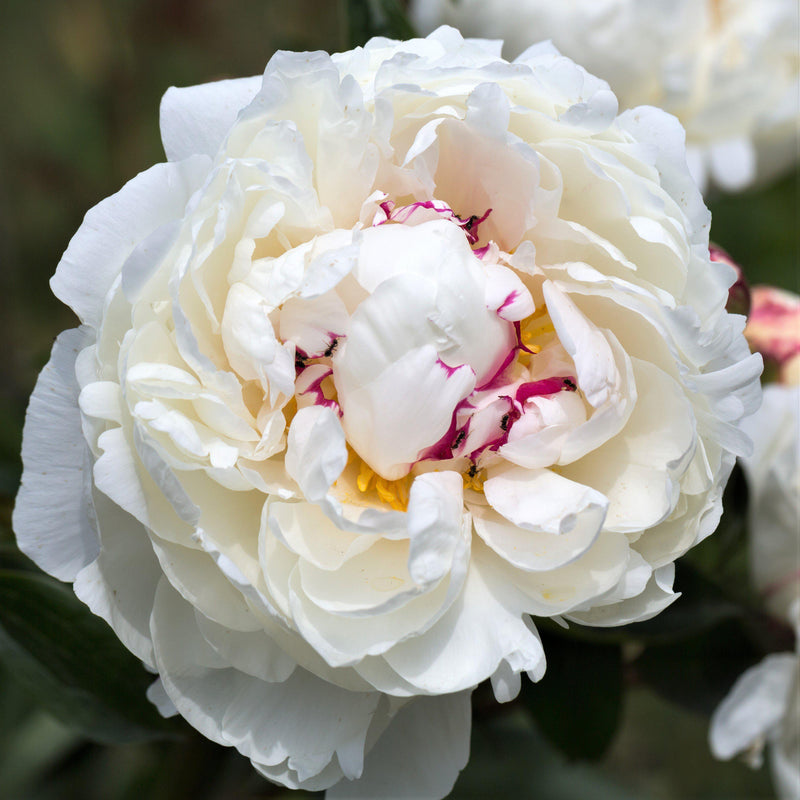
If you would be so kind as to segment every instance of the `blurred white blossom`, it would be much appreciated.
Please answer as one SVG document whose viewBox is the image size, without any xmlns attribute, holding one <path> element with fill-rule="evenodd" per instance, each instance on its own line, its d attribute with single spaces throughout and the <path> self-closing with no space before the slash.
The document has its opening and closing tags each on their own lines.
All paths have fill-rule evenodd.
<svg viewBox="0 0 800 800">
<path fill-rule="evenodd" d="M 623 108 L 654 104 L 676 115 L 686 129 L 689 166 L 702 191 L 712 183 L 724 190 L 739 190 L 758 180 L 765 181 L 797 160 L 800 116 L 800 58 L 797 0 L 557 0 L 412 0 L 413 19 L 423 33 L 445 22 L 460 28 L 465 35 L 505 39 L 508 56 L 515 56 L 533 43 L 549 38 L 562 53 L 609 82 Z"/>
<path fill-rule="evenodd" d="M 754 441 L 754 453 L 742 459 L 749 490 L 750 565 L 753 583 L 768 610 L 798 631 L 800 627 L 800 371 L 796 368 L 800 352 L 800 297 L 765 285 L 753 288 L 751 315 L 745 332 L 753 348 L 761 351 L 765 358 L 779 364 L 782 382 L 765 386 L 761 408 L 742 424 Z M 726 759 L 742 753 L 753 766 L 761 766 L 763 747 L 768 744 L 775 787 L 782 800 L 800 799 L 800 652 L 772 654 L 743 674 L 713 716 L 710 734 L 713 755 Z"/>
</svg>

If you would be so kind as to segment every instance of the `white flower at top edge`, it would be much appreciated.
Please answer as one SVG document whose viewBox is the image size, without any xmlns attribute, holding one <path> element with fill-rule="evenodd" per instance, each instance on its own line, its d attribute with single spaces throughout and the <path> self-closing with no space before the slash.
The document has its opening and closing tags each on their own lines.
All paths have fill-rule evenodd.
<svg viewBox="0 0 800 800">
<path fill-rule="evenodd" d="M 797 162 L 800 121 L 800 62 L 797 0 L 558 0 L 413 0 L 411 17 L 424 34 L 443 22 L 458 27 L 465 35 L 505 39 L 506 56 L 515 56 L 537 41 L 550 40 L 560 51 L 609 83 L 624 109 L 653 104 L 677 116 L 686 129 L 690 170 L 703 191 L 713 185 L 725 191 L 738 191 L 757 181 L 763 183 Z"/>
</svg>

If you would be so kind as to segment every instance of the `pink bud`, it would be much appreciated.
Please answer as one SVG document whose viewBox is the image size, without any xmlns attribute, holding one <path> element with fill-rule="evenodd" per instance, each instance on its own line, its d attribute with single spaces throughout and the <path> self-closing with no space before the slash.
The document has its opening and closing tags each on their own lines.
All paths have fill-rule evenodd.
<svg viewBox="0 0 800 800">
<path fill-rule="evenodd" d="M 742 269 L 730 256 L 727 251 L 712 243 L 709 247 L 709 253 L 712 261 L 725 263 L 736 271 L 737 279 L 730 288 L 726 308 L 728 312 L 747 316 L 750 310 L 751 299 L 750 288 Z"/>
<path fill-rule="evenodd" d="M 771 367 L 778 370 L 778 381 L 785 384 L 800 384 L 800 297 L 790 292 L 770 286 L 755 286 L 752 290 L 752 303 L 745 334 L 752 349 L 761 353 L 764 357 L 767 369 Z"/>
</svg>

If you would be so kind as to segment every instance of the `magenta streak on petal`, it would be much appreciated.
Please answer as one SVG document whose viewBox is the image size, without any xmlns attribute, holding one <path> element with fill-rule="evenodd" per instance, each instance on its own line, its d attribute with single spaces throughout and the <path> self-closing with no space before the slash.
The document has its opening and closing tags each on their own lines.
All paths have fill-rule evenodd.
<svg viewBox="0 0 800 800">
<path fill-rule="evenodd" d="M 514 324 L 516 332 L 517 338 L 517 348 L 521 351 L 523 351 L 532 355 L 536 355 L 539 350 L 533 350 L 524 345 L 522 341 L 521 325 L 521 321 L 516 321 L 512 324 Z"/>
<path fill-rule="evenodd" d="M 454 443 L 462 432 L 457 430 L 457 418 L 460 411 L 465 408 L 473 408 L 467 397 L 456 405 L 454 410 L 449 428 L 445 433 L 437 442 L 420 452 L 417 457 L 417 461 L 432 460 L 447 460 L 453 457 Z M 464 433 L 468 432 L 469 419 L 463 428 Z"/>
<path fill-rule="evenodd" d="M 455 367 L 452 367 L 446 364 L 441 358 L 437 358 L 436 363 L 447 373 L 448 377 L 452 377 L 457 371 L 465 367 L 471 370 L 471 367 L 465 364 L 462 364 Z"/>
<path fill-rule="evenodd" d="M 475 244 L 479 241 L 479 237 L 477 230 L 480 224 L 486 220 L 492 211 L 490 207 L 482 216 L 473 215 L 466 219 L 458 218 L 461 225 L 464 229 L 471 246 Z M 486 253 L 484 252 L 479 257 Z"/>
<path fill-rule="evenodd" d="M 509 407 L 508 411 L 501 420 L 500 433 L 493 439 L 489 440 L 473 451 L 469 455 L 470 460 L 475 462 L 485 450 L 495 451 L 507 442 L 513 424 L 523 415 L 510 396 L 504 395 L 498 399 L 507 400 Z"/>
<path fill-rule="evenodd" d="M 497 388 L 508 382 L 503 379 L 503 376 L 508 367 L 513 363 L 516 358 L 518 348 L 515 344 L 509 351 L 494 374 L 484 383 L 480 386 L 476 388 L 476 391 L 484 391 Z"/>
<path fill-rule="evenodd" d="M 473 253 L 477 258 L 482 259 L 487 253 L 490 247 L 488 244 L 483 247 L 475 249 L 473 249 Z"/>
<path fill-rule="evenodd" d="M 509 306 L 518 298 L 520 293 L 516 290 L 512 290 L 500 306 L 496 310 L 496 312 L 499 316 L 502 310 L 508 306 Z"/>
<path fill-rule="evenodd" d="M 339 416 L 344 416 L 337 401 L 335 400 L 326 398 L 322 389 L 322 382 L 333 374 L 333 370 L 329 368 L 309 385 L 301 394 L 302 395 L 313 393 L 315 396 L 314 404 L 317 405 L 330 408 L 336 411 Z"/>
<path fill-rule="evenodd" d="M 380 225 L 390 222 L 406 223 L 416 211 L 421 208 L 434 211 L 444 216 L 462 228 L 470 244 L 474 245 L 479 241 L 478 226 L 488 218 L 492 211 L 491 207 L 480 216 L 472 215 L 464 219 L 458 215 L 444 201 L 418 201 L 398 208 L 392 200 L 386 200 L 378 205 L 386 216 L 385 220 L 378 221 L 373 225 Z M 488 245 L 474 251 L 477 257 L 482 258 L 488 250 Z"/>
<path fill-rule="evenodd" d="M 547 395 L 556 393 L 560 391 L 575 391 L 577 388 L 574 377 L 569 376 L 567 377 L 553 377 L 547 378 L 537 381 L 524 383 L 518 387 L 515 397 L 516 401 L 521 404 L 531 397 Z"/>
<path fill-rule="evenodd" d="M 389 221 L 403 223 L 407 222 L 416 210 L 420 208 L 428 209 L 444 215 L 453 220 L 458 220 L 458 218 L 449 206 L 440 201 L 420 201 L 404 206 L 396 207 L 393 201 L 387 200 L 379 205 L 388 218 L 375 224 L 381 225 Z"/>
</svg>

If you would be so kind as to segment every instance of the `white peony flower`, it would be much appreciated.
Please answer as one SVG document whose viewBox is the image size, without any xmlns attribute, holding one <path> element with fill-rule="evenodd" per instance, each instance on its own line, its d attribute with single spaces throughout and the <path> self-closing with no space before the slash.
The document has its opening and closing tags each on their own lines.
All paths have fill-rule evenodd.
<svg viewBox="0 0 800 800">
<path fill-rule="evenodd" d="M 754 586 L 763 596 L 767 606 L 775 615 L 793 623 L 790 610 L 800 598 L 800 387 L 771 384 L 764 389 L 762 406 L 754 416 L 746 420 L 745 428 L 755 442 L 754 453 L 743 461 L 750 494 L 750 563 Z"/>
<path fill-rule="evenodd" d="M 445 27 L 424 40 L 401 43 L 379 38 L 347 54 L 277 53 L 261 77 L 167 91 L 161 105 L 161 130 L 169 161 L 144 172 L 90 212 L 59 265 L 51 287 L 81 317 L 81 327 L 61 335 L 33 393 L 24 434 L 24 476 L 13 519 L 21 548 L 49 573 L 74 583 L 75 591 L 161 679 L 151 695 L 167 711 L 171 705 L 208 738 L 241 750 L 265 776 L 292 787 L 326 788 L 339 797 L 443 797 L 468 758 L 471 689 L 488 677 L 500 702 L 516 696 L 522 672 L 538 681 L 546 666 L 532 616 L 608 626 L 649 618 L 673 601 L 673 561 L 717 526 L 723 487 L 736 456 L 749 450 L 737 421 L 758 403 L 760 357 L 749 355 L 740 318 L 723 310 L 734 271 L 708 259 L 708 213 L 686 169 L 681 126 L 654 108 L 618 115 L 608 87 L 544 44 L 508 64 L 496 44 L 467 40 Z"/>
<path fill-rule="evenodd" d="M 743 421 L 743 429 L 754 439 L 754 452 L 742 460 L 749 488 L 750 566 L 754 585 L 771 613 L 789 623 L 797 633 L 800 628 L 800 388 L 795 371 L 785 368 L 798 358 L 800 299 L 790 293 L 768 287 L 754 287 L 753 305 L 746 333 L 753 347 L 782 366 L 781 377 L 790 383 L 768 385 L 763 391 L 763 403 L 755 414 Z M 743 752 L 753 767 L 761 766 L 764 746 L 768 744 L 774 784 L 781 800 L 800 799 L 800 638 L 796 639 L 797 653 L 773 653 L 742 675 L 712 717 L 710 745 L 716 758 L 728 759 Z"/>
<path fill-rule="evenodd" d="M 710 182 L 725 190 L 735 191 L 779 173 L 797 160 L 800 113 L 800 60 L 797 0 L 562 0 L 412 0 L 412 17 L 423 33 L 445 22 L 457 26 L 465 35 L 504 38 L 508 54 L 516 55 L 536 41 L 550 39 L 561 52 L 609 82 L 624 109 L 646 104 L 658 106 L 677 116 L 686 129 L 689 166 L 702 192 Z"/>
<path fill-rule="evenodd" d="M 726 760 L 742 753 L 752 767 L 760 767 L 763 762 L 763 747 L 769 743 L 770 764 L 775 788 L 780 800 L 797 800 L 800 796 L 800 655 L 789 653 L 780 653 L 767 656 L 763 661 L 743 673 L 713 715 L 710 731 L 710 745 L 715 757 Z"/>
</svg>

